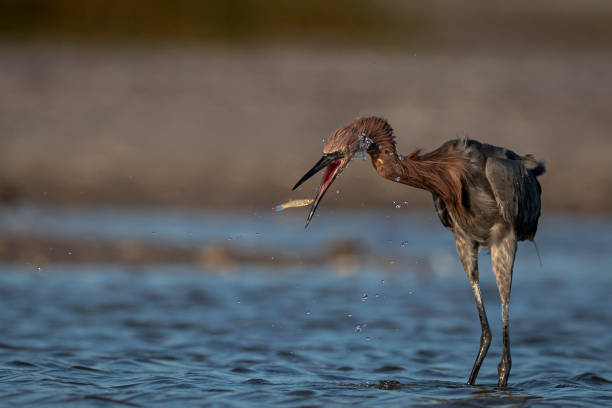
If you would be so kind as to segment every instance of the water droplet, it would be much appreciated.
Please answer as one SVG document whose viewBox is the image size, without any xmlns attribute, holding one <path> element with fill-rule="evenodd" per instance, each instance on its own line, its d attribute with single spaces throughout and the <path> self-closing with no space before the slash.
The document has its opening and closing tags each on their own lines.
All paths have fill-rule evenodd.
<svg viewBox="0 0 612 408">
<path fill-rule="evenodd" d="M 398 175 L 395 179 L 396 182 L 399 182 L 401 179 Z"/>
<path fill-rule="evenodd" d="M 340 194 L 340 190 L 338 188 L 336 191 L 336 194 Z"/>
<path fill-rule="evenodd" d="M 355 331 L 359 333 L 360 332 L 362 331 L 362 327 L 359 325 L 358 324 L 355 328 Z"/>
<path fill-rule="evenodd" d="M 376 298 L 380 297 L 380 296 L 377 292 L 375 295 Z"/>
<path fill-rule="evenodd" d="M 348 313 L 347 316 L 348 318 L 352 318 L 353 315 L 350 313 Z"/>
<path fill-rule="evenodd" d="M 404 156 L 400 154 L 399 156 L 398 154 L 398 158 L 401 162 L 402 161 L 404 160 Z"/>
<path fill-rule="evenodd" d="M 384 278 L 382 281 L 381 279 L 381 284 L 384 284 L 385 282 Z"/>
<path fill-rule="evenodd" d="M 368 296 L 367 293 L 363 293 L 362 297 L 361 295 L 361 300 L 363 301 L 367 300 Z"/>
<path fill-rule="evenodd" d="M 310 316 L 311 312 L 309 311 L 307 311 L 306 314 L 308 316 Z"/>
<path fill-rule="evenodd" d="M 366 337 L 365 338 L 366 341 L 370 341 L 371 339 L 372 338 L 368 336 Z"/>
<path fill-rule="evenodd" d="M 407 241 L 402 241 L 400 244 L 401 247 L 405 247 L 410 243 Z"/>
<path fill-rule="evenodd" d="M 366 160 L 366 156 L 365 154 L 369 148 L 373 140 L 368 137 L 366 137 L 366 133 L 362 132 L 361 136 L 359 138 L 357 152 L 360 152 L 363 160 Z"/>
<path fill-rule="evenodd" d="M 37 271 L 41 271 L 41 267 L 39 266 L 35 269 L 37 269 Z"/>
</svg>

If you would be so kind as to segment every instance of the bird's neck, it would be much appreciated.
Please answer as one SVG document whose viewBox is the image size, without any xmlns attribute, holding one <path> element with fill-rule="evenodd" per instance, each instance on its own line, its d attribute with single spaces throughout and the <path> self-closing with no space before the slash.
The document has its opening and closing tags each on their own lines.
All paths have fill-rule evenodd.
<svg viewBox="0 0 612 408">
<path fill-rule="evenodd" d="M 462 203 L 463 182 L 467 177 L 468 173 L 464 157 L 454 144 L 446 144 L 431 152 L 422 154 L 417 150 L 406 156 L 397 153 L 395 139 L 393 130 L 387 121 L 378 117 L 357 118 L 350 126 L 357 136 L 367 141 L 367 152 L 371 157 L 374 167 L 381 176 L 390 180 L 426 190 L 440 197 L 454 216 L 466 220 L 466 210 Z"/>
<path fill-rule="evenodd" d="M 462 218 L 465 214 L 461 201 L 462 191 L 462 181 L 467 173 L 464 159 L 455 149 L 449 146 L 444 146 L 426 154 L 421 154 L 418 150 L 406 156 L 397 153 L 394 143 L 378 145 L 369 152 L 374 167 L 381 176 L 392 181 L 423 189 L 439 196 L 454 214 Z"/>
</svg>

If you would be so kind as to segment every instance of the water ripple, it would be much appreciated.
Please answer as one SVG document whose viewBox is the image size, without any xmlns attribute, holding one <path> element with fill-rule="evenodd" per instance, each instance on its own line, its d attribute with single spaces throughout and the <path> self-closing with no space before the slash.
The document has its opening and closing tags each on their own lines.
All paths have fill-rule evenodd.
<svg viewBox="0 0 612 408">
<path fill-rule="evenodd" d="M 455 275 L 422 277 L 408 263 L 403 274 L 371 268 L 360 271 L 348 278 L 329 269 L 290 269 L 272 274 L 245 266 L 235 277 L 175 266 L 145 268 L 136 275 L 131 268 L 114 265 L 57 266 L 45 275 L 4 264 L 0 279 L 3 296 L 0 317 L 3 336 L 0 346 L 0 404 L 11 406 L 80 406 L 85 405 L 150 406 L 323 406 L 346 405 L 389 406 L 604 406 L 612 402 L 612 314 L 612 298 L 604 288 L 612 288 L 612 277 L 597 258 L 593 264 L 583 262 L 580 273 L 562 267 L 566 254 L 557 259 L 553 253 L 546 260 L 551 269 L 540 268 L 536 259 L 519 259 L 513 288 L 512 321 L 513 367 L 508 390 L 498 390 L 496 365 L 500 356 L 500 323 L 493 276 L 483 273 L 483 285 L 494 340 L 475 387 L 465 384 L 478 347 L 480 328 L 466 276 L 458 267 Z M 361 300 L 364 293 L 370 293 L 367 302 Z"/>
</svg>

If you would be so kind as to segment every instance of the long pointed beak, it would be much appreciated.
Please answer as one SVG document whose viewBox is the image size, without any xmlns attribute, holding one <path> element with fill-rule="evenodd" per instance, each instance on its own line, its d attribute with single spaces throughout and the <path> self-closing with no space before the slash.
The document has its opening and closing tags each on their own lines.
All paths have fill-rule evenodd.
<svg viewBox="0 0 612 408">
<path fill-rule="evenodd" d="M 303 176 L 293 188 L 293 191 L 304 182 L 326 166 L 327 168 L 319 189 L 318 193 L 313 203 L 305 225 L 305 229 L 309 224 L 321 200 L 328 188 L 335 179 L 343 166 L 341 165 L 343 160 L 338 158 L 337 156 L 324 155 L 315 165 L 314 167 Z"/>
<path fill-rule="evenodd" d="M 319 161 L 314 165 L 312 169 L 307 172 L 295 185 L 292 189 L 292 191 L 299 187 L 302 184 L 322 169 L 334 161 L 334 157 L 329 155 L 323 155 Z"/>
</svg>

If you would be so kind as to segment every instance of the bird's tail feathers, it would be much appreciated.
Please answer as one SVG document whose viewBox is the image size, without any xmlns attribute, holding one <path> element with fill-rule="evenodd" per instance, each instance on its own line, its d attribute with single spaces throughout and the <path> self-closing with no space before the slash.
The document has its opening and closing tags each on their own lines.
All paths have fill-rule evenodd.
<svg viewBox="0 0 612 408">
<path fill-rule="evenodd" d="M 546 166 L 544 161 L 540 161 L 534 158 L 533 155 L 528 154 L 521 159 L 523 159 L 523 163 L 528 170 L 535 176 L 539 176 L 543 175 L 546 171 Z"/>
</svg>

